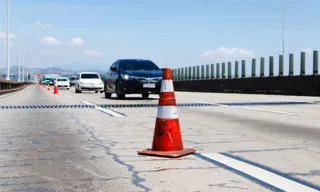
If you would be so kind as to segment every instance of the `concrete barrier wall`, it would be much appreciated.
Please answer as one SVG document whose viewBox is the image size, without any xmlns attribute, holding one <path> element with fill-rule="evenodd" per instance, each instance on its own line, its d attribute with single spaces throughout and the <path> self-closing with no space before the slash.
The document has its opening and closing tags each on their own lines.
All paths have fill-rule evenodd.
<svg viewBox="0 0 320 192">
<path fill-rule="evenodd" d="M 1 79 L 0 80 L 0 95 L 9 93 L 13 92 L 18 91 L 33 83 L 27 82 L 17 82 L 9 81 Z"/>
</svg>

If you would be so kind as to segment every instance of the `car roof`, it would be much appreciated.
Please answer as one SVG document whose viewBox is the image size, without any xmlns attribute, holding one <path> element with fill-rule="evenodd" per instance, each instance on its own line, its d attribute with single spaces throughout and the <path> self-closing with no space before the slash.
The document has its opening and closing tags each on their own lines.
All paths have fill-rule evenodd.
<svg viewBox="0 0 320 192">
<path fill-rule="evenodd" d="M 152 60 L 144 59 L 119 59 L 116 61 L 150 61 Z"/>
<path fill-rule="evenodd" d="M 78 73 L 81 74 L 99 74 L 95 72 L 80 72 L 82 73 Z"/>
</svg>

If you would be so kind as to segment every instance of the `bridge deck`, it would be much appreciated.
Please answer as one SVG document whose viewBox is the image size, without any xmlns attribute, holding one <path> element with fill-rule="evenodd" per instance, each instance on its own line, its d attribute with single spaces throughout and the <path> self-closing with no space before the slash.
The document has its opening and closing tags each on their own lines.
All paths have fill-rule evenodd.
<svg viewBox="0 0 320 192">
<path fill-rule="evenodd" d="M 151 148 L 157 107 L 144 107 L 142 104 L 158 104 L 157 95 L 147 100 L 140 99 L 140 95 L 128 96 L 127 100 L 105 99 L 103 94 L 91 92 L 76 93 L 72 90 L 60 90 L 58 96 L 39 86 L 31 86 L 23 90 L 6 96 L 0 96 L 0 106 L 25 106 L 25 108 L 0 108 L 0 191 L 150 191 L 239 191 L 274 191 L 285 188 L 281 185 L 287 182 L 289 188 L 312 190 L 319 190 L 320 176 L 320 127 L 319 112 L 320 108 L 315 97 L 308 97 L 198 93 L 176 92 L 177 102 L 181 104 L 191 103 L 200 105 L 179 107 L 178 110 L 183 137 L 184 147 L 197 149 L 196 154 L 176 159 L 170 159 L 137 155 L 137 150 Z M 127 104 L 120 107 L 106 108 L 95 107 L 87 108 L 82 106 L 102 104 Z M 273 174 L 268 179 L 266 171 Z M 32 108 L 40 105 L 46 106 L 42 108 Z M 134 107 L 128 104 L 141 104 Z M 201 106 L 205 103 L 213 106 Z"/>
</svg>

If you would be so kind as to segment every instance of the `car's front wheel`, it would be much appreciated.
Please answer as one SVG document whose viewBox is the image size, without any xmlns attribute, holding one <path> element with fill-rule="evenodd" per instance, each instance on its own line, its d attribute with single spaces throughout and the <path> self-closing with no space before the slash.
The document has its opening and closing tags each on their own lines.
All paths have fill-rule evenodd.
<svg viewBox="0 0 320 192">
<path fill-rule="evenodd" d="M 120 99 L 124 99 L 125 98 L 125 94 L 121 93 L 120 92 L 119 87 L 119 83 L 117 82 L 116 86 L 116 90 L 117 98 Z"/>
<path fill-rule="evenodd" d="M 81 91 L 77 89 L 76 85 L 75 87 L 75 93 L 81 93 Z"/>
</svg>

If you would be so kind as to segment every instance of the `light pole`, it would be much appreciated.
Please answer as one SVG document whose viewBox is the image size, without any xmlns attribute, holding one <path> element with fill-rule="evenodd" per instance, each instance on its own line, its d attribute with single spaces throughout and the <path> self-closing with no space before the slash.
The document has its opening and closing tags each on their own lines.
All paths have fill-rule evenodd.
<svg viewBox="0 0 320 192">
<path fill-rule="evenodd" d="M 22 65 L 22 82 L 24 82 L 25 78 L 24 80 L 24 75 L 25 71 L 24 67 L 25 63 L 24 65 L 24 60 L 25 50 L 23 50 L 23 54 Z"/>
<path fill-rule="evenodd" d="M 284 14 L 285 0 L 282 0 L 282 54 L 284 58 L 284 25 L 285 27 L 284 20 Z"/>
<path fill-rule="evenodd" d="M 10 23 L 10 0 L 7 0 L 7 76 L 6 80 L 10 80 L 10 52 L 9 43 Z"/>
<path fill-rule="evenodd" d="M 23 49 L 22 58 L 23 56 L 22 63 L 22 68 L 23 72 L 22 73 L 22 78 L 24 82 L 25 78 L 25 71 L 26 73 L 25 69 L 26 71 L 25 66 L 26 54 L 28 50 L 27 49 L 27 45 L 26 47 L 27 43 L 25 43 L 25 47 Z M 27 35 L 27 37 L 32 35 L 33 34 L 32 32 L 28 32 Z M 23 39 L 27 39 L 29 38 L 25 38 Z"/>
<path fill-rule="evenodd" d="M 21 78 L 20 71 L 21 66 L 20 63 L 21 65 L 20 60 L 20 22 L 17 18 L 13 17 L 10 18 L 16 20 L 19 26 L 18 29 L 18 82 L 20 82 L 20 76 Z"/>
</svg>

